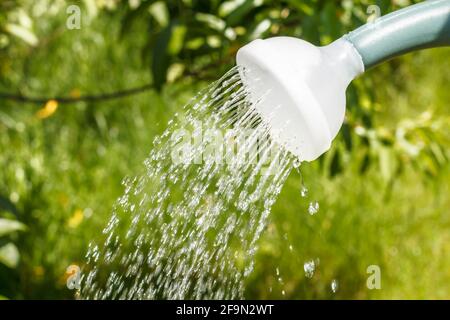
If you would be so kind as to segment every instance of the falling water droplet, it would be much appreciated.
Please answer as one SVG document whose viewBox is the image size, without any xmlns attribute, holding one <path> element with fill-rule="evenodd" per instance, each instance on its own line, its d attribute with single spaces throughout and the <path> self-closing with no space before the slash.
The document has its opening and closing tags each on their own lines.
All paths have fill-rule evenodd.
<svg viewBox="0 0 450 320">
<path fill-rule="evenodd" d="M 311 260 L 304 263 L 304 268 L 305 276 L 308 278 L 312 278 L 314 274 L 315 270 L 315 262 L 312 260 Z"/>
<path fill-rule="evenodd" d="M 303 198 L 307 196 L 308 194 L 308 189 L 304 186 L 302 186 L 300 192 L 302 198 L 303 196 Z"/>
<path fill-rule="evenodd" d="M 308 207 L 308 212 L 311 216 L 312 215 L 316 214 L 319 210 L 319 203 L 317 201 L 313 201 L 312 203 L 311 201 Z"/>
<path fill-rule="evenodd" d="M 338 289 L 339 285 L 337 280 L 335 279 L 333 279 L 330 286 L 331 286 L 331 289 L 333 293 L 336 293 Z"/>
</svg>

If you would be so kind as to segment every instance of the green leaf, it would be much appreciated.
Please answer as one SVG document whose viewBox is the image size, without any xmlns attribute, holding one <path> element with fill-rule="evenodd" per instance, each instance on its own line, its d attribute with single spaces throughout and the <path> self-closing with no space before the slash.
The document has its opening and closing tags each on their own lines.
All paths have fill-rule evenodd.
<svg viewBox="0 0 450 320">
<path fill-rule="evenodd" d="M 321 12 L 321 17 L 322 37 L 326 36 L 332 40 L 327 40 L 330 41 L 336 39 L 341 33 L 340 29 L 341 25 L 338 19 L 337 14 L 335 3 L 331 2 L 327 2 L 324 9 Z"/>
<path fill-rule="evenodd" d="M 123 18 L 121 24 L 120 37 L 122 37 L 131 30 L 131 27 L 136 20 L 146 15 L 146 14 L 150 14 L 148 10 L 151 5 L 155 2 L 154 0 L 151 0 L 143 2 L 136 8 L 128 11 Z"/>
<path fill-rule="evenodd" d="M 168 83 L 172 83 L 176 80 L 182 76 L 185 69 L 185 65 L 180 63 L 174 63 L 168 68 L 167 75 L 167 81 Z"/>
<path fill-rule="evenodd" d="M 205 42 L 205 39 L 202 37 L 196 37 L 198 38 L 194 38 L 186 42 L 186 48 L 192 50 L 196 50 L 200 48 Z"/>
<path fill-rule="evenodd" d="M 228 0 L 230 1 L 225 1 L 221 3 L 218 9 L 218 12 L 219 16 L 224 17 L 228 16 L 230 13 L 234 11 L 242 5 L 247 0 Z"/>
<path fill-rule="evenodd" d="M 19 222 L 14 220 L 0 218 L 0 236 L 1 236 L 12 233 L 13 232 L 26 230 L 26 226 Z"/>
<path fill-rule="evenodd" d="M 264 0 L 245 0 L 241 5 L 237 6 L 235 10 L 234 10 L 227 16 L 226 21 L 227 25 L 232 26 L 240 25 L 241 24 L 245 24 L 245 16 L 251 12 L 254 9 L 264 4 Z"/>
<path fill-rule="evenodd" d="M 291 8 L 294 8 L 305 14 L 309 16 L 311 16 L 315 13 L 315 9 L 309 4 L 304 3 L 303 1 L 293 0 L 288 0 L 288 2 Z"/>
<path fill-rule="evenodd" d="M 149 10 L 152 15 L 161 27 L 167 27 L 170 21 L 170 17 L 168 9 L 166 3 L 163 1 L 157 1 L 149 7 Z"/>
<path fill-rule="evenodd" d="M 13 203 L 7 198 L 0 195 L 0 211 L 2 210 L 11 212 L 12 213 L 17 216 L 18 215 L 18 211 Z"/>
<path fill-rule="evenodd" d="M 14 24 L 7 24 L 5 27 L 6 31 L 12 35 L 13 35 L 19 38 L 28 44 L 32 46 L 33 46 L 37 45 L 38 41 L 38 40 L 36 36 L 31 30 L 24 27 L 20 25 Z"/>
<path fill-rule="evenodd" d="M 98 12 L 98 8 L 95 0 L 83 0 L 84 4 L 85 7 L 89 18 L 91 19 L 97 16 Z"/>
<path fill-rule="evenodd" d="M 368 169 L 371 163 L 371 158 L 368 152 L 365 152 L 364 156 L 362 160 L 359 168 L 359 172 L 360 174 L 364 174 Z"/>
<path fill-rule="evenodd" d="M 345 147 L 347 151 L 351 151 L 353 146 L 351 130 L 350 126 L 346 123 L 344 123 L 341 129 L 342 135 L 345 145 Z"/>
<path fill-rule="evenodd" d="M 271 25 L 271 21 L 268 19 L 264 19 L 256 25 L 254 29 L 250 31 L 249 38 L 250 39 L 256 39 L 262 37 L 263 34 L 267 31 L 268 31 Z"/>
<path fill-rule="evenodd" d="M 183 47 L 185 37 L 187 30 L 186 26 L 182 25 L 178 25 L 173 27 L 172 34 L 170 41 L 168 45 L 168 53 L 173 56 L 177 55 L 181 50 Z"/>
<path fill-rule="evenodd" d="M 167 71 L 171 63 L 171 57 L 169 54 L 168 49 L 174 25 L 170 23 L 170 25 L 162 30 L 157 36 L 155 46 L 153 50 L 152 63 L 152 68 L 151 68 L 153 79 L 154 84 L 156 89 L 160 90 L 165 82 L 167 77 Z"/>
<path fill-rule="evenodd" d="M 395 156 L 394 150 L 390 147 L 380 146 L 377 150 L 379 155 L 379 159 L 380 171 L 381 176 L 386 182 L 391 180 L 393 178 L 397 168 L 397 160 Z"/>
<path fill-rule="evenodd" d="M 19 262 L 20 256 L 19 252 L 16 246 L 12 243 L 8 243 L 0 248 L 0 262 L 10 268 L 15 268 Z"/>
<path fill-rule="evenodd" d="M 330 166 L 330 177 L 333 177 L 340 173 L 343 169 L 341 161 L 340 153 L 340 149 L 336 149 L 332 158 Z"/>
<path fill-rule="evenodd" d="M 195 19 L 200 22 L 204 23 L 206 25 L 210 28 L 217 31 L 222 31 L 225 29 L 226 25 L 225 21 L 224 21 L 218 17 L 212 14 L 200 13 L 195 14 Z"/>
</svg>

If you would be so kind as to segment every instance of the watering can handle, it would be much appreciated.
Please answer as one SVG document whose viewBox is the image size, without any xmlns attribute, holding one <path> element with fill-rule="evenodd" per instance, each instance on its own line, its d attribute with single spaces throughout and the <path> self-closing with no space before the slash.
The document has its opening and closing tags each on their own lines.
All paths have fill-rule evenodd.
<svg viewBox="0 0 450 320">
<path fill-rule="evenodd" d="M 345 38 L 350 41 L 361 55 L 366 70 L 367 69 L 391 58 L 402 54 L 421 49 L 442 46 L 450 46 L 450 0 L 437 0 L 435 1 L 427 1 L 410 6 L 381 17 L 360 27 L 346 35 Z"/>
</svg>

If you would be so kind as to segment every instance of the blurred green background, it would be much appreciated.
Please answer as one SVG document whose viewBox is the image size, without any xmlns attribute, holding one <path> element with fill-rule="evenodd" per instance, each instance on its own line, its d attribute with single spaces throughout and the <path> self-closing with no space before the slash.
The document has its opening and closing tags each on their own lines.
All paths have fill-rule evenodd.
<svg viewBox="0 0 450 320">
<path fill-rule="evenodd" d="M 45 298 L 72 299 L 75 293 L 66 287 L 66 268 L 73 263 L 82 267 L 88 243 L 100 236 L 116 198 L 122 194 L 121 178 L 140 172 L 154 136 L 163 131 L 168 120 L 199 90 L 232 66 L 237 49 L 254 38 L 284 35 L 300 37 L 317 45 L 324 45 L 366 22 L 370 15 L 366 9 L 375 3 L 383 15 L 411 3 L 405 0 L 379 1 L 216 0 L 142 1 L 87 0 L 83 1 L 40 0 L 2 0 L 0 7 L 0 296 L 9 299 Z M 390 298 L 450 298 L 450 178 L 449 154 L 450 48 L 440 48 L 409 54 L 371 70 L 352 83 L 347 93 L 347 111 L 345 123 L 330 151 L 315 162 L 302 165 L 302 171 L 309 193 L 307 201 L 300 197 L 300 176 L 292 172 L 275 206 L 259 245 L 255 270 L 247 282 L 246 298 L 345 299 Z M 74 103 L 49 100 L 53 97 L 82 98 L 86 95 L 115 92 L 152 83 L 153 89 L 117 99 L 84 100 Z M 366 285 L 369 265 L 379 265 L 381 272 L 381 290 L 369 290 Z M 313 259 L 317 265 L 313 278 L 304 277 L 303 263 Z M 313 217 L 307 213 L 308 200 L 319 200 L 321 210 Z M 81 12 L 79 29 L 75 28 L 77 7 Z M 38 102 L 21 101 L 23 96 L 40 98 Z M 335 279 L 339 289 L 334 294 L 329 286 Z"/>
</svg>

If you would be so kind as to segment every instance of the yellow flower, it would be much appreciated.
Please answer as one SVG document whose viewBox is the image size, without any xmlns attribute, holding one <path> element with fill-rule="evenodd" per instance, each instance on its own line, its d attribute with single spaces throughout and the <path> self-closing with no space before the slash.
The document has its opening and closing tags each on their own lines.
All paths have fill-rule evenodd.
<svg viewBox="0 0 450 320">
<path fill-rule="evenodd" d="M 39 119 L 43 119 L 49 117 L 54 113 L 55 113 L 58 107 L 58 102 L 55 100 L 49 100 L 45 105 L 43 108 L 38 111 L 37 111 L 36 115 Z"/>
<path fill-rule="evenodd" d="M 73 217 L 70 217 L 67 223 L 70 228 L 74 228 L 78 227 L 81 222 L 83 221 L 84 215 L 82 210 L 81 209 L 77 209 L 72 216 Z"/>
<path fill-rule="evenodd" d="M 81 93 L 79 89 L 75 88 L 76 89 L 71 90 L 69 94 L 72 98 L 79 98 L 81 95 Z"/>
<path fill-rule="evenodd" d="M 41 266 L 35 266 L 33 269 L 34 275 L 37 277 L 42 277 L 44 275 L 45 271 L 43 267 Z"/>
</svg>

